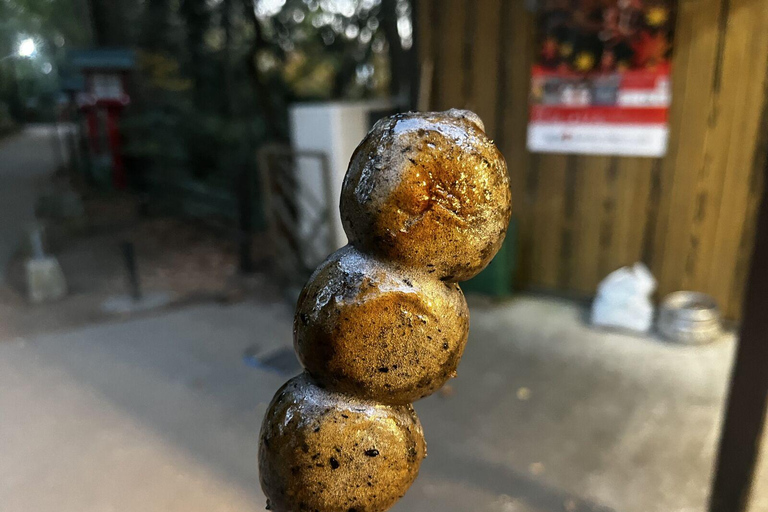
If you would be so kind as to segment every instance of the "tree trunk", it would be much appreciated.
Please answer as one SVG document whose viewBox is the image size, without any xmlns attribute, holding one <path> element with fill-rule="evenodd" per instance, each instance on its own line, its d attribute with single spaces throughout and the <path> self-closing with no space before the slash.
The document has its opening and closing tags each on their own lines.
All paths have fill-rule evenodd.
<svg viewBox="0 0 768 512">
<path fill-rule="evenodd" d="M 130 31 L 133 24 L 130 22 L 128 14 L 135 3 L 133 0 L 88 0 L 91 17 L 92 26 L 92 30 L 95 41 L 98 46 L 127 46 L 131 44 L 131 35 Z"/>
<path fill-rule="evenodd" d="M 261 76 L 258 66 L 257 60 L 259 52 L 269 46 L 263 35 L 258 19 L 255 12 L 253 0 L 242 0 L 247 20 L 251 23 L 254 33 L 253 38 L 248 56 L 248 69 L 256 94 L 256 100 L 264 116 L 268 132 L 271 138 L 278 139 L 286 139 L 285 135 L 281 129 L 282 125 L 276 109 L 271 99 L 269 90 Z"/>
<path fill-rule="evenodd" d="M 141 24 L 140 44 L 142 49 L 153 52 L 169 51 L 171 46 L 170 37 L 170 0 L 148 0 L 143 12 Z M 100 1 L 98 0 L 89 0 L 92 1 Z"/>
<path fill-rule="evenodd" d="M 205 58 L 204 36 L 209 24 L 209 15 L 206 0 L 184 0 L 181 5 L 180 12 L 185 21 L 186 27 L 187 50 L 189 54 L 189 72 L 194 84 L 193 93 L 195 105 L 198 110 L 204 110 L 208 99 L 206 88 L 204 70 L 208 63 Z"/>
<path fill-rule="evenodd" d="M 397 26 L 398 19 L 397 10 L 397 0 L 382 0 L 381 7 L 381 23 L 389 48 L 391 76 L 390 89 L 391 95 L 404 103 L 410 103 L 411 82 L 416 71 L 411 69 L 410 53 L 414 50 L 407 51 L 403 48 Z"/>
<path fill-rule="evenodd" d="M 233 0 L 222 0 L 221 7 L 221 24 L 224 34 L 224 40 L 223 51 L 221 61 L 223 79 L 225 92 L 222 96 L 222 109 L 224 116 L 230 118 L 234 117 L 235 112 L 234 108 L 235 96 L 233 72 L 231 55 L 232 49 L 232 20 Z"/>
</svg>

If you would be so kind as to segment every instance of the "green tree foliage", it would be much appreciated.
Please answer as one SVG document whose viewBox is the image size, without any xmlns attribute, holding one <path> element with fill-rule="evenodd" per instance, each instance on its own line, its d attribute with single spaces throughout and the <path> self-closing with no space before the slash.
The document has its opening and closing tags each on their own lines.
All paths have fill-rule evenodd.
<svg viewBox="0 0 768 512">
<path fill-rule="evenodd" d="M 330 0 L 144 0 L 139 18 L 139 56 L 140 70 L 134 104 L 127 124 L 131 152 L 138 158 L 159 164 L 153 174 L 188 173 L 201 179 L 223 179 L 252 162 L 253 149 L 266 139 L 287 140 L 287 106 L 293 101 L 359 99 L 388 95 L 390 91 L 390 55 L 395 51 L 404 51 L 403 43 L 408 43 L 397 32 L 399 18 L 409 14 L 410 3 L 403 0 Z M 398 19 L 386 20 L 385 14 Z"/>
<path fill-rule="evenodd" d="M 232 175 L 254 164 L 254 148 L 266 140 L 287 140 L 287 107 L 293 101 L 358 99 L 382 96 L 399 90 L 388 85 L 399 82 L 397 68 L 406 40 L 398 31 L 411 3 L 407 0 L 0 0 L 0 58 L 15 52 L 21 39 L 33 37 L 39 50 L 34 59 L 9 58 L 0 61 L 0 118 L 7 109 L 19 112 L 35 97 L 55 98 L 57 76 L 65 67 L 67 50 L 95 45 L 133 47 L 137 52 L 138 68 L 131 80 L 132 103 L 125 115 L 123 127 L 129 155 L 139 169 L 148 169 L 151 176 L 188 175 L 203 180 L 229 183 Z"/>
<path fill-rule="evenodd" d="M 176 52 L 180 51 L 180 46 L 176 45 L 175 28 L 172 22 L 173 4 L 172 0 L 145 0 L 143 8 L 139 17 L 139 34 L 137 44 L 143 50 L 149 52 Z"/>
<path fill-rule="evenodd" d="M 298 98 L 327 99 L 359 98 L 379 95 L 385 92 L 388 81 L 388 73 L 384 62 L 376 62 L 375 57 L 385 55 L 387 43 L 382 30 L 379 16 L 381 8 L 379 0 L 372 0 L 355 2 L 287 0 L 259 2 L 256 10 L 269 44 L 257 57 L 261 69 L 266 73 L 279 73 L 291 92 Z"/>
<path fill-rule="evenodd" d="M 90 37 L 86 0 L 0 0 L 0 75 L 0 111 L 12 111 L 18 119 L 24 106 L 31 101 L 47 103 L 48 108 L 52 108 L 57 85 L 57 71 L 63 62 L 66 47 L 87 45 Z M 34 39 L 37 51 L 33 58 L 23 59 L 16 55 L 19 43 L 28 38 Z"/>
<path fill-rule="evenodd" d="M 1 49 L 7 53 L 9 49 L 7 45 L 14 44 L 20 34 L 39 37 L 46 40 L 57 41 L 59 45 L 70 44 L 78 47 L 89 43 L 91 37 L 87 14 L 87 4 L 85 0 L 0 0 L 0 43 L 5 46 Z"/>
<path fill-rule="evenodd" d="M 134 22 L 137 18 L 141 7 L 140 0 L 87 0 L 89 10 L 92 21 L 93 41 L 100 46 L 120 47 L 129 46 L 136 40 L 136 27 Z"/>
</svg>

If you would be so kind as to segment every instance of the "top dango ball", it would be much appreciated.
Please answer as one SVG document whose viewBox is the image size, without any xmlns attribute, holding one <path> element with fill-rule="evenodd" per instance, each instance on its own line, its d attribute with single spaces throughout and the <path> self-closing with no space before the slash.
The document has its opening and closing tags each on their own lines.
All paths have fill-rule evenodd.
<svg viewBox="0 0 768 512">
<path fill-rule="evenodd" d="M 473 112 L 451 109 L 446 112 L 401 114 L 379 121 L 355 151 L 345 178 L 341 198 L 341 213 L 346 233 L 352 244 L 362 251 L 424 270 L 443 280 L 456 282 L 469 279 L 485 268 L 501 246 L 510 219 L 511 197 L 505 160 L 492 141 L 486 136 L 482 122 Z"/>
</svg>

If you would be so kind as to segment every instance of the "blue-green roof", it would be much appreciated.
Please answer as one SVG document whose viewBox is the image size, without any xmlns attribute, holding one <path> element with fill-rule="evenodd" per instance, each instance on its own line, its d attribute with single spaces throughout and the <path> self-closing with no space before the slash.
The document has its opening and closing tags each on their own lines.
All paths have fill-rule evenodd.
<svg viewBox="0 0 768 512">
<path fill-rule="evenodd" d="M 78 73 L 76 74 L 68 74 L 60 77 L 59 84 L 60 89 L 67 91 L 81 91 L 85 90 L 85 80 L 82 74 Z"/>
<path fill-rule="evenodd" d="M 98 48 L 100 49 L 78 50 L 73 50 L 68 53 L 68 58 L 71 65 L 76 68 L 83 69 L 96 69 L 127 70 L 134 67 L 136 59 L 135 53 L 132 49 L 116 48 Z"/>
</svg>

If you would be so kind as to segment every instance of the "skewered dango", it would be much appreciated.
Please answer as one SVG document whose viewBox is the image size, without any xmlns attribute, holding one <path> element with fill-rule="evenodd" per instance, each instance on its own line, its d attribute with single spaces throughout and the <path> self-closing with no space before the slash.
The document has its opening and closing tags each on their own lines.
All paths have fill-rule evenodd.
<svg viewBox="0 0 768 512">
<path fill-rule="evenodd" d="M 471 278 L 487 266 L 503 242 L 511 212 L 509 183 L 505 160 L 487 135 L 478 116 L 468 111 L 452 110 L 442 113 L 402 113 L 378 122 L 356 149 L 343 184 L 340 204 L 343 224 L 350 244 L 331 255 L 313 274 L 299 297 L 294 323 L 294 345 L 306 372 L 281 387 L 268 408 L 262 427 L 260 446 L 260 480 L 271 510 L 278 512 L 383 512 L 392 507 L 414 482 L 426 450 L 422 429 L 411 403 L 440 389 L 455 374 L 466 343 L 469 325 L 467 304 L 457 282 Z"/>
</svg>

